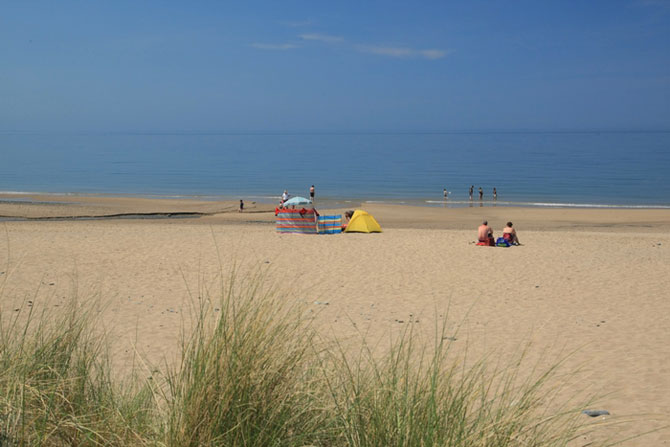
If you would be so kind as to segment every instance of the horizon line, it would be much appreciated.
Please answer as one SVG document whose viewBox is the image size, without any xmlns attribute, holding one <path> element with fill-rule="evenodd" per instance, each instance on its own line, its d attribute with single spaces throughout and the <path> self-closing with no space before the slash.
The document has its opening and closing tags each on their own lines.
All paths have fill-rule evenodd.
<svg viewBox="0 0 670 447">
<path fill-rule="evenodd" d="M 623 129 L 601 128 L 547 128 L 543 129 L 521 128 L 503 129 L 487 128 L 473 129 L 428 129 L 424 130 L 410 129 L 398 129 L 394 130 L 374 129 L 290 129 L 284 130 L 262 129 L 234 130 L 187 130 L 183 129 L 167 130 L 149 130 L 145 129 L 127 130 L 38 130 L 0 129 L 0 134 L 9 135 L 13 134 L 20 135 L 40 134 L 109 135 L 244 135 L 375 135 L 397 135 L 464 134 L 507 133 L 636 133 L 670 133 L 670 128 L 665 129 L 659 128 L 633 128 Z"/>
</svg>

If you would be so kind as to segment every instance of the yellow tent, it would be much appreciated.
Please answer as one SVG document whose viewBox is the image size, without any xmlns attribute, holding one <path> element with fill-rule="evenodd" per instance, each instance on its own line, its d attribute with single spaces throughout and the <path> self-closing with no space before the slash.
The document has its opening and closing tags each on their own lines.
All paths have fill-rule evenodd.
<svg viewBox="0 0 670 447">
<path fill-rule="evenodd" d="M 362 210 L 356 210 L 353 215 L 350 221 L 347 225 L 345 232 L 361 232 L 365 233 L 378 232 L 382 232 L 382 229 L 373 216 Z"/>
</svg>

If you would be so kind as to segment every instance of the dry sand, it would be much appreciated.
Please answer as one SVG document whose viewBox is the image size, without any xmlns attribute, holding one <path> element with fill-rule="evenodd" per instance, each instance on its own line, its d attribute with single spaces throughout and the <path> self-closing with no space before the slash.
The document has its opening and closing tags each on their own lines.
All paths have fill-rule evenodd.
<svg viewBox="0 0 670 447">
<path fill-rule="evenodd" d="M 272 206 L 247 203 L 248 212 L 236 213 L 237 203 L 82 197 L 25 197 L 38 202 L 61 201 L 57 204 L 17 202 L 0 200 L 0 216 L 27 217 L 89 216 L 150 213 L 203 213 L 199 219 L 6 221 L 0 229 L 0 283 L 4 288 L 0 300 L 3 312 L 13 311 L 34 300 L 36 306 L 53 307 L 62 305 L 76 282 L 80 298 L 100 297 L 105 328 L 115 335 L 114 352 L 122 368 L 135 348 L 151 362 L 176 355 L 180 325 L 200 290 L 216 283 L 217 274 L 238 265 L 242 273 L 259 268 L 265 271 L 269 281 L 312 310 L 318 330 L 329 336 L 333 334 L 354 343 L 363 332 L 373 344 L 413 322 L 421 336 L 429 337 L 436 319 L 448 312 L 456 345 L 466 346 L 476 353 L 507 353 L 530 341 L 533 358 L 543 354 L 551 358 L 576 350 L 567 363 L 568 368 L 584 365 L 579 385 L 603 396 L 597 406 L 609 410 L 614 421 L 632 417 L 633 423 L 609 426 L 604 432 L 618 439 L 670 424 L 670 235 L 670 210 L 582 210 L 487 207 L 449 209 L 364 205 L 381 223 L 385 233 L 318 236 L 281 235 L 274 232 Z M 474 246 L 477 225 L 485 217 L 498 234 L 508 219 L 514 221 L 523 246 L 505 249 Z M 621 445 L 657 446 L 670 444 L 670 431 L 666 428 Z"/>
</svg>

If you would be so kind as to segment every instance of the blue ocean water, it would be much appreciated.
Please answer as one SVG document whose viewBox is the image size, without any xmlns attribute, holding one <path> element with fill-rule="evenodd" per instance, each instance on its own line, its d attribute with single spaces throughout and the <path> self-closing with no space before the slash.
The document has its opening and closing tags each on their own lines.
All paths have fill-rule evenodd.
<svg viewBox="0 0 670 447">
<path fill-rule="evenodd" d="M 124 133 L 71 134 L 43 133 L 0 133 L 0 191 L 159 196 L 190 196 L 215 199 L 238 198 L 272 202 L 287 188 L 292 195 L 307 195 L 310 184 L 316 185 L 317 198 L 402 202 L 430 205 L 441 204 L 443 187 L 450 191 L 449 203 L 454 206 L 468 204 L 468 187 L 474 184 L 476 201 L 478 187 L 483 187 L 486 201 L 492 200 L 492 187 L 498 188 L 498 204 L 538 206 L 615 206 L 670 207 L 670 132 L 455 132 L 451 133 L 250 133 L 228 134 L 176 133 L 172 134 Z"/>
</svg>

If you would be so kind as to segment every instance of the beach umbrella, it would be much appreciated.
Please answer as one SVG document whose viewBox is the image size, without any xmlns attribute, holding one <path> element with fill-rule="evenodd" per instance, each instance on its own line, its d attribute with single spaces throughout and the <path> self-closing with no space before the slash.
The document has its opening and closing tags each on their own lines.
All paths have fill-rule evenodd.
<svg viewBox="0 0 670 447">
<path fill-rule="evenodd" d="M 284 202 L 283 206 L 293 206 L 308 205 L 312 204 L 310 200 L 303 197 L 294 197 Z"/>
</svg>

